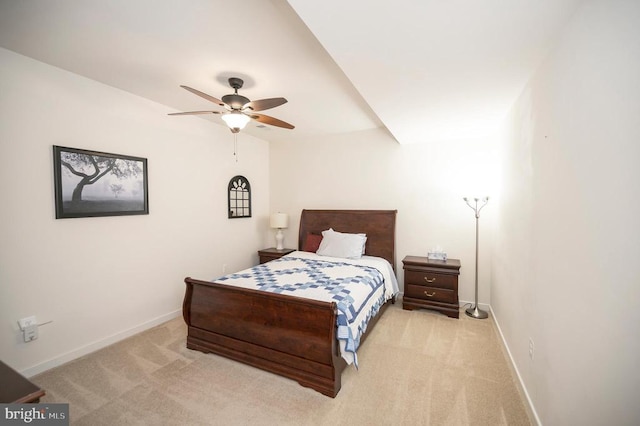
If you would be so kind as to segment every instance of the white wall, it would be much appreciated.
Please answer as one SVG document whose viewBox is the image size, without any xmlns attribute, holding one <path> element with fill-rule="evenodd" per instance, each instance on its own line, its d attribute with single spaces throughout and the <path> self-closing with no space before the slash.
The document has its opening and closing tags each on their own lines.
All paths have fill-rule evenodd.
<svg viewBox="0 0 640 426">
<path fill-rule="evenodd" d="M 502 202 L 499 207 L 492 271 L 491 305 L 539 419 L 544 425 L 565 425 L 640 424 L 638 397 L 640 393 L 640 311 L 637 306 L 640 296 L 640 243 L 638 228 L 640 213 L 640 119 L 640 3 L 636 1 L 607 1 L 585 3 L 564 31 L 548 58 L 532 79 L 514 107 L 509 119 L 509 134 L 505 155 Z M 534 340 L 534 359 L 529 358 L 529 337 Z"/>
<path fill-rule="evenodd" d="M 179 314 L 183 296 L 185 275 L 209 280 L 222 274 L 222 265 L 227 264 L 228 272 L 257 264 L 257 250 L 268 244 L 269 182 L 267 142 L 244 135 L 239 137 L 240 161 L 234 162 L 232 134 L 225 127 L 194 117 L 167 117 L 168 108 L 0 48 L 0 141 L 2 206 L 0 215 L 0 359 L 29 376 Z M 52 144 L 148 158 L 150 215 L 56 220 L 53 190 Z M 249 178 L 253 192 L 253 218 L 227 220 L 227 183 L 237 173 Z M 16 320 L 34 314 L 40 322 L 53 321 L 41 327 L 39 340 L 23 343 Z"/>
<path fill-rule="evenodd" d="M 299 217 L 301 209 L 397 209 L 396 240 L 396 264 L 402 291 L 402 258 L 407 255 L 426 255 L 429 249 L 439 245 L 453 258 L 461 258 L 460 300 L 474 301 L 475 220 L 473 211 L 465 205 L 462 196 L 475 193 L 497 195 L 499 188 L 496 182 L 498 159 L 496 150 L 497 140 L 438 141 L 427 145 L 400 145 L 382 129 L 339 135 L 293 143 L 271 142 L 271 210 L 290 213 L 291 223 L 285 234 L 285 246 L 296 248 Z M 482 213 L 480 224 L 480 261 L 479 282 L 480 304 L 489 303 L 489 263 L 493 218 L 496 211 L 492 200 Z"/>
</svg>

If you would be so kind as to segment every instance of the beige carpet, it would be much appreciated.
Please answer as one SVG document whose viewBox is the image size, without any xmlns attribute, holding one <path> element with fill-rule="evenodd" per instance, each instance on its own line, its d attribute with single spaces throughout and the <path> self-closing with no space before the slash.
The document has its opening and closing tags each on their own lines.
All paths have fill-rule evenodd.
<svg viewBox="0 0 640 426">
<path fill-rule="evenodd" d="M 41 402 L 65 402 L 70 404 L 71 424 L 83 425 L 401 425 L 531 425 L 531 419 L 522 399 L 491 320 L 474 320 L 461 313 L 459 321 L 427 310 L 403 311 L 399 302 L 386 311 L 359 352 L 360 370 L 348 366 L 343 374 L 341 391 L 333 400 L 292 381 L 218 356 L 185 349 L 186 327 L 180 317 L 109 347 L 36 376 L 32 380 L 48 392 Z"/>
</svg>

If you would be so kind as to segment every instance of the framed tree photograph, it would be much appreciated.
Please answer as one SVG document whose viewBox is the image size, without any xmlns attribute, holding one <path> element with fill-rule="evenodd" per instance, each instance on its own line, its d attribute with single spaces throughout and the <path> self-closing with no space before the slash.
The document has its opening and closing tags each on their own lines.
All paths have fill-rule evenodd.
<svg viewBox="0 0 640 426">
<path fill-rule="evenodd" d="M 131 215 L 149 214 L 148 197 L 147 159 L 143 158 L 64 147 L 53 145 L 53 154 L 56 219 L 67 218 Z"/>
</svg>

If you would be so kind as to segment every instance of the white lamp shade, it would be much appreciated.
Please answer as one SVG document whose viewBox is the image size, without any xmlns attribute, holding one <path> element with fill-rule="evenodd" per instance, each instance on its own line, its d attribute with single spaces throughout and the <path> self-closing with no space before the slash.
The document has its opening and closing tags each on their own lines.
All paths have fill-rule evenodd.
<svg viewBox="0 0 640 426">
<path fill-rule="evenodd" d="M 270 217 L 270 227 L 273 228 L 287 228 L 288 226 L 288 215 L 284 213 L 273 213 Z"/>
<path fill-rule="evenodd" d="M 232 112 L 225 114 L 221 117 L 225 122 L 229 128 L 234 129 L 243 129 L 250 120 L 248 116 L 239 112 Z"/>
</svg>

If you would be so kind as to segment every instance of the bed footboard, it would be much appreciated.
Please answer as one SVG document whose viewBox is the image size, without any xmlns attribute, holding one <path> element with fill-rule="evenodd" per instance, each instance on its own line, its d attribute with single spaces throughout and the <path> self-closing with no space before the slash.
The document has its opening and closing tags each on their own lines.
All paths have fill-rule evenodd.
<svg viewBox="0 0 640 426">
<path fill-rule="evenodd" d="M 340 357 L 336 337 L 336 325 L 337 309 L 335 303 L 324 302 L 228 286 L 222 284 L 185 278 L 186 290 L 183 306 L 183 315 L 188 328 L 187 347 L 204 352 L 211 352 L 292 379 L 325 395 L 335 398 L 341 386 L 341 375 L 347 363 Z"/>
</svg>

